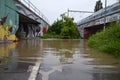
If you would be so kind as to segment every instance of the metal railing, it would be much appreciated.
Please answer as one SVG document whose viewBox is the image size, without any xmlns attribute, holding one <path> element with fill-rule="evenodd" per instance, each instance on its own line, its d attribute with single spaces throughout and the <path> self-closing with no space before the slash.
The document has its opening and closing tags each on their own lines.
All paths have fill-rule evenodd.
<svg viewBox="0 0 120 80">
<path fill-rule="evenodd" d="M 46 22 L 49 24 L 49 20 L 44 16 L 46 15 L 42 15 L 44 14 L 35 6 L 28 0 L 18 0 L 21 2 L 27 7 L 31 10 L 36 14 L 39 16 L 41 17 L 39 18 L 41 18 Z"/>
</svg>

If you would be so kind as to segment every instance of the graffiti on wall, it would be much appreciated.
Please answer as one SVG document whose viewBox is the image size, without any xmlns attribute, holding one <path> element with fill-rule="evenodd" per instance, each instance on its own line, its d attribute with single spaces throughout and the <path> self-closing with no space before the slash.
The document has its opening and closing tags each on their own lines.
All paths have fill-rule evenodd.
<svg viewBox="0 0 120 80">
<path fill-rule="evenodd" d="M 13 41 L 17 40 L 17 39 L 14 33 L 13 35 L 11 32 L 12 27 L 9 26 L 11 25 L 2 25 L 0 22 L 0 42 L 6 42 Z"/>
</svg>

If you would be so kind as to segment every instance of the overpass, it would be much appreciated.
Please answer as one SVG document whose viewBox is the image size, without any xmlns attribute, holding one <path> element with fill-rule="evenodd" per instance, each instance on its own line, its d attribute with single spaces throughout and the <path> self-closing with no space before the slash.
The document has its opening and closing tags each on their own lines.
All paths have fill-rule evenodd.
<svg viewBox="0 0 120 80">
<path fill-rule="evenodd" d="M 19 38 L 30 38 L 40 36 L 47 30 L 49 23 L 48 19 L 41 13 L 43 12 L 39 12 L 41 11 L 33 5 L 29 0 L 1 0 L 0 3 L 0 19 L 2 19 L 6 18 L 4 25 L 7 24 L 9 24 L 10 25 L 12 29 L 11 28 L 11 33 L 16 35 Z"/>
<path fill-rule="evenodd" d="M 49 23 L 48 19 L 44 16 L 46 15 L 43 15 L 41 11 L 37 8 L 28 0 L 14 0 L 15 2 L 16 8 L 17 6 L 17 11 L 19 15 L 19 28 L 17 32 L 17 36 L 20 37 L 18 36 L 23 37 L 34 37 L 39 36 L 43 34 L 43 29 L 46 28 L 46 30 L 47 30 Z M 20 34 L 21 33 L 23 34 Z"/>
<path fill-rule="evenodd" d="M 96 12 L 89 16 L 81 20 L 77 23 L 77 27 L 82 38 L 87 38 L 92 35 L 95 34 L 95 33 L 100 31 L 104 29 L 104 25 L 106 25 L 106 26 L 110 24 L 111 23 L 118 22 L 120 19 L 120 4 L 119 3 L 115 3 L 115 4 L 109 6 Z"/>
</svg>

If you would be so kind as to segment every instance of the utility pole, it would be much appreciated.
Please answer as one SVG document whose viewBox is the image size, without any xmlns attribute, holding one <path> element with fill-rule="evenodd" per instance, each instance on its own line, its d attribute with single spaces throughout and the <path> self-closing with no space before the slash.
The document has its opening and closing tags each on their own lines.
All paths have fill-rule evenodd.
<svg viewBox="0 0 120 80">
<path fill-rule="evenodd" d="M 69 16 L 69 8 L 67 12 L 68 14 L 68 18 Z"/>
<path fill-rule="evenodd" d="M 106 10 L 107 4 L 107 0 L 105 0 L 105 7 L 104 18 L 104 28 L 103 28 L 105 31 L 106 27 Z"/>
</svg>

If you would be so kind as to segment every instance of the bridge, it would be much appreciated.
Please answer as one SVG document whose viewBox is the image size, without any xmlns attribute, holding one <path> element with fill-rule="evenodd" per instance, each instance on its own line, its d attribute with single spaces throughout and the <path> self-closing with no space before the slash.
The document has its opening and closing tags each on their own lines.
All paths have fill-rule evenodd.
<svg viewBox="0 0 120 80">
<path fill-rule="evenodd" d="M 110 23 L 114 23 L 119 21 L 120 19 L 120 4 L 119 3 L 115 3 L 115 4 L 109 6 L 96 12 L 89 16 L 81 20 L 77 23 L 77 27 L 82 38 L 87 38 L 92 35 L 95 34 L 95 33 L 100 31 L 104 29 L 104 26 L 108 26 Z"/>
<path fill-rule="evenodd" d="M 30 38 L 40 36 L 44 35 L 42 34 L 45 33 L 48 27 L 49 23 L 48 19 L 43 14 L 40 10 L 33 5 L 29 0 L 1 0 L 0 3 L 0 18 L 2 19 L 6 18 L 5 23 L 3 24 L 8 24 L 12 27 L 11 32 L 11 33 L 16 35 L 19 38 Z"/>
<path fill-rule="evenodd" d="M 22 32 L 22 37 L 34 37 L 42 35 L 44 33 L 43 30 L 45 29 L 47 30 L 49 23 L 48 19 L 43 15 L 41 11 L 37 8 L 28 0 L 14 0 L 15 2 L 16 8 L 17 6 L 17 11 L 19 15 L 19 28 L 17 32 L 17 36 L 21 36 L 20 32 L 21 34 Z"/>
</svg>

